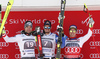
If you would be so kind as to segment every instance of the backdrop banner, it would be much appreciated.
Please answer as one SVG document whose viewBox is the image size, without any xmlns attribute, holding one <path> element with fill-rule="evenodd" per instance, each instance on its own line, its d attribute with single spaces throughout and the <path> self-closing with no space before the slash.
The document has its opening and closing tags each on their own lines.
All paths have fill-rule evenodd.
<svg viewBox="0 0 100 59">
<path fill-rule="evenodd" d="M 56 30 L 56 28 L 58 23 L 58 19 L 59 13 L 61 11 L 11 11 L 8 17 L 7 21 L 5 25 L 6 32 L 9 37 L 15 36 L 16 34 L 20 34 L 21 30 L 24 30 L 24 25 L 25 21 L 29 20 L 33 22 L 33 31 L 35 28 L 35 26 L 40 26 L 42 30 L 43 28 L 43 24 L 45 20 L 50 20 L 52 24 L 52 30 L 50 31 L 55 32 Z M 94 37 L 95 41 L 93 39 L 93 37 L 92 37 L 86 42 L 84 44 L 81 51 L 81 55 L 80 55 L 82 59 L 100 58 L 100 54 L 98 54 L 97 49 L 99 50 L 100 48 L 100 19 L 99 21 L 100 17 L 100 11 L 90 11 L 91 15 L 93 18 L 95 22 L 93 32 L 94 33 Z M 85 35 L 86 34 L 87 34 L 89 28 L 88 23 L 89 22 L 85 20 L 89 17 L 88 14 L 82 11 L 65 11 L 64 27 L 64 31 L 65 35 L 69 36 L 69 26 L 73 24 L 77 26 L 78 29 L 77 34 L 77 38 Z M 19 48 L 17 44 L 18 43 L 9 43 L 5 42 L 3 38 L 0 38 L 0 59 L 20 59 L 20 55 Z M 63 58 L 64 54 L 64 49 L 62 49 L 61 58 Z M 3 10 L 2 15 L 2 19 L 3 17 L 5 12 Z M 36 57 L 37 55 L 37 48 L 36 50 Z"/>
</svg>

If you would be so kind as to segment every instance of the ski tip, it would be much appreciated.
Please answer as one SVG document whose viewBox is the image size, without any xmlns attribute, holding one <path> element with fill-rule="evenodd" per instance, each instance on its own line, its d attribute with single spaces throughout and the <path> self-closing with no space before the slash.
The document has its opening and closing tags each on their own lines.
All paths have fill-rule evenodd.
<svg viewBox="0 0 100 59">
<path fill-rule="evenodd" d="M 84 3 L 85 8 L 87 8 L 86 4 Z"/>
<path fill-rule="evenodd" d="M 9 1 L 11 4 L 11 6 L 14 2 L 14 0 L 9 0 Z"/>
</svg>

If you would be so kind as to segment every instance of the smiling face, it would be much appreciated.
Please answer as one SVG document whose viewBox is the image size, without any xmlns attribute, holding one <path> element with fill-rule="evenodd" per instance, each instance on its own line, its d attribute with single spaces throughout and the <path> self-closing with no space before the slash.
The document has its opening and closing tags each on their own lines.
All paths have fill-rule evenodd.
<svg viewBox="0 0 100 59">
<path fill-rule="evenodd" d="M 43 28 L 45 32 L 45 34 L 49 34 L 51 31 L 51 27 L 49 25 L 45 25 Z"/>
<path fill-rule="evenodd" d="M 70 29 L 69 32 L 70 37 L 76 37 L 76 32 L 78 32 L 74 29 Z"/>
<path fill-rule="evenodd" d="M 25 26 L 25 32 L 30 33 L 32 32 L 32 27 L 31 26 L 27 26 L 26 28 Z"/>
</svg>

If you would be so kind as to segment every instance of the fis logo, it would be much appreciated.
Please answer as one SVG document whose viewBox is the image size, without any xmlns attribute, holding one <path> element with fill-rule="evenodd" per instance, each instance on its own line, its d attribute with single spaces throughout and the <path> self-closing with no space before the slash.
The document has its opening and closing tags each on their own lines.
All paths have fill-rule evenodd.
<svg viewBox="0 0 100 59">
<path fill-rule="evenodd" d="M 85 22 L 87 27 L 89 23 L 89 18 L 90 18 L 89 16 L 86 20 L 85 18 L 85 21 L 82 21 L 82 24 L 85 24 Z M 92 16 L 92 15 L 91 14 L 91 16 Z"/>
</svg>

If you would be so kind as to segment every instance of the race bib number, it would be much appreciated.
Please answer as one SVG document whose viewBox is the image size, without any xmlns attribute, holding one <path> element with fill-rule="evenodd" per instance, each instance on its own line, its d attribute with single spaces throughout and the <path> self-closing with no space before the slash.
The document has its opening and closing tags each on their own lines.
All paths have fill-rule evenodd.
<svg viewBox="0 0 100 59">
<path fill-rule="evenodd" d="M 52 42 L 51 41 L 43 40 L 42 42 L 42 46 L 46 48 L 52 48 L 53 46 Z"/>
<path fill-rule="evenodd" d="M 32 41 L 26 41 L 24 44 L 24 49 L 34 49 L 35 43 Z"/>
</svg>

